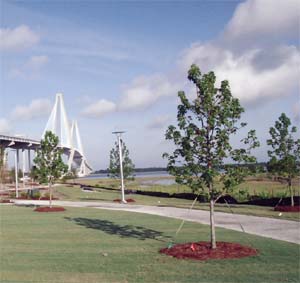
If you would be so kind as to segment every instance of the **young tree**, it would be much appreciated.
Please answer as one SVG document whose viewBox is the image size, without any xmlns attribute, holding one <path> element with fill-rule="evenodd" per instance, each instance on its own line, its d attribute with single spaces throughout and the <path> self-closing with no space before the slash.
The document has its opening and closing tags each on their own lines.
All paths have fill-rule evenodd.
<svg viewBox="0 0 300 283">
<path fill-rule="evenodd" d="M 55 180 L 61 178 L 67 171 L 68 167 L 64 164 L 61 156 L 62 154 L 62 150 L 59 146 L 59 138 L 50 131 L 46 131 L 44 139 L 41 140 L 41 148 L 37 151 L 37 155 L 34 160 L 35 166 L 34 174 L 36 175 L 39 181 L 43 183 L 47 183 L 49 188 L 50 201 L 49 203 L 52 208 L 52 186 Z"/>
<path fill-rule="evenodd" d="M 113 178 L 120 178 L 120 168 L 119 151 L 119 147 L 118 142 L 116 142 L 114 148 L 111 149 L 110 154 L 110 161 L 108 170 L 109 172 L 109 176 Z M 123 173 L 124 179 L 134 178 L 133 177 L 134 169 L 135 167 L 132 161 L 129 156 L 129 152 L 123 140 L 121 140 L 122 146 L 123 166 Z"/>
<path fill-rule="evenodd" d="M 178 124 L 178 128 L 172 125 L 168 127 L 166 134 L 166 139 L 174 141 L 176 148 L 172 155 L 165 153 L 163 156 L 168 159 L 168 170 L 171 174 L 176 176 L 176 182 L 187 185 L 194 191 L 198 191 L 208 196 L 210 203 L 210 216 L 211 248 L 215 250 L 216 246 L 215 224 L 214 217 L 214 205 L 219 198 L 231 192 L 237 185 L 241 183 L 248 172 L 246 166 L 225 166 L 225 172 L 221 174 L 220 169 L 224 164 L 224 159 L 230 159 L 238 164 L 242 164 L 256 162 L 255 158 L 249 155 L 251 149 L 259 146 L 254 130 L 251 130 L 246 138 L 242 140 L 246 148 L 234 149 L 230 142 L 230 137 L 235 134 L 238 130 L 246 125 L 246 123 L 237 124 L 244 110 L 240 105 L 239 100 L 233 97 L 231 93 L 228 80 L 222 81 L 220 88 L 215 87 L 216 78 L 213 72 L 202 75 L 198 66 L 192 65 L 188 73 L 188 79 L 196 85 L 197 94 L 195 100 L 191 101 L 188 99 L 183 91 L 177 92 L 180 99 L 177 116 Z"/>
<path fill-rule="evenodd" d="M 290 192 L 291 200 L 291 206 L 294 206 L 293 190 L 292 183 L 292 179 L 299 174 L 300 150 L 300 139 L 294 139 L 293 134 L 297 132 L 297 128 L 294 126 L 291 127 L 291 120 L 283 112 L 276 123 L 275 121 L 275 126 L 271 127 L 269 131 L 271 138 L 267 140 L 267 144 L 271 146 L 273 150 L 269 150 L 268 153 L 270 160 L 268 164 L 268 168 L 270 172 L 279 176 L 283 177 L 286 181 Z"/>
</svg>

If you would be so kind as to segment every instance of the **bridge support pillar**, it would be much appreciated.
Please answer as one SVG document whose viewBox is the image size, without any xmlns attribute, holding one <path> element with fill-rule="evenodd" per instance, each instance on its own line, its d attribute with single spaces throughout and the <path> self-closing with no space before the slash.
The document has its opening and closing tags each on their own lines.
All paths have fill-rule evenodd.
<svg viewBox="0 0 300 283">
<path fill-rule="evenodd" d="M 31 171 L 31 152 L 29 148 L 28 150 L 28 171 L 29 175 Z"/>
<path fill-rule="evenodd" d="M 22 170 L 23 184 L 24 189 L 25 187 L 25 178 L 26 162 L 26 153 L 24 149 L 22 151 Z"/>
<path fill-rule="evenodd" d="M 19 185 L 18 180 L 19 163 L 19 151 L 17 148 L 15 151 L 15 186 L 16 198 L 18 198 L 19 197 L 18 188 Z"/>
</svg>

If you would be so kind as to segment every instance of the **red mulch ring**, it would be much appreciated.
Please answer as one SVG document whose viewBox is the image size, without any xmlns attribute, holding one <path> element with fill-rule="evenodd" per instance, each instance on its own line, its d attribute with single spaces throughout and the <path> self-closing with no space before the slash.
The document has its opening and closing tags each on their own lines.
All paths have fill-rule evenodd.
<svg viewBox="0 0 300 283">
<path fill-rule="evenodd" d="M 127 203 L 135 202 L 135 200 L 131 198 L 127 199 L 126 198 Z M 120 199 L 115 199 L 112 201 L 117 202 L 122 202 L 122 200 Z"/>
<path fill-rule="evenodd" d="M 300 212 L 300 206 L 278 206 L 274 208 L 275 211 L 286 212 Z"/>
<path fill-rule="evenodd" d="M 0 200 L 0 203 L 11 203 L 11 201 L 7 199 L 3 200 Z"/>
<path fill-rule="evenodd" d="M 213 250 L 210 247 L 210 242 L 198 242 L 194 243 L 177 244 L 170 248 L 165 248 L 160 250 L 160 253 L 163 253 L 167 255 L 175 257 L 179 259 L 192 259 L 199 260 L 222 259 L 226 259 L 241 258 L 250 256 L 254 256 L 258 255 L 258 251 L 256 249 L 238 244 L 239 243 L 221 242 L 217 242 L 217 248 Z"/>
<path fill-rule="evenodd" d="M 43 197 L 39 198 L 33 197 L 25 197 L 21 196 L 23 197 L 19 197 L 15 199 L 26 200 L 50 200 L 50 198 L 48 197 Z M 52 200 L 60 200 L 57 198 L 52 198 Z"/>
<path fill-rule="evenodd" d="M 66 209 L 62 207 L 38 207 L 33 211 L 42 212 L 58 212 L 65 211 Z"/>
</svg>

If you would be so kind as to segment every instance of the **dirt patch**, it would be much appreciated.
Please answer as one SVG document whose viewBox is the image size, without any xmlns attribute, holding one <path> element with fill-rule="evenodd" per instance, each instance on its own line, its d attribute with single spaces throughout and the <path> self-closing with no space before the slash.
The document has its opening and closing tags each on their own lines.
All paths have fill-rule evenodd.
<svg viewBox="0 0 300 283">
<path fill-rule="evenodd" d="M 66 209 L 62 207 L 39 207 L 37 208 L 33 211 L 42 212 L 58 212 L 65 211 Z"/>
<path fill-rule="evenodd" d="M 127 203 L 131 203 L 136 201 L 135 200 L 131 198 L 127 199 L 126 198 Z M 121 204 L 122 200 L 120 199 L 115 199 L 112 201 L 116 202 L 120 202 Z"/>
<path fill-rule="evenodd" d="M 258 251 L 255 249 L 247 246 L 243 246 L 237 243 L 221 242 L 217 242 L 217 249 L 210 249 L 210 242 L 197 242 L 195 243 L 191 243 L 177 244 L 169 248 L 165 248 L 160 250 L 160 254 L 161 253 L 181 259 L 207 260 L 214 259 L 227 259 L 240 258 L 258 255 Z"/>
<path fill-rule="evenodd" d="M 275 211 L 286 212 L 300 212 L 300 206 L 278 206 L 274 208 Z"/>
</svg>

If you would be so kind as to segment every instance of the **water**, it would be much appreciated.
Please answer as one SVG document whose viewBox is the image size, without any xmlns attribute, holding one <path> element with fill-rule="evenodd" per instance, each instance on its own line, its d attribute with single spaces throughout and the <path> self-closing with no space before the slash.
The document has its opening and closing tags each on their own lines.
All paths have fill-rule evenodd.
<svg viewBox="0 0 300 283">
<path fill-rule="evenodd" d="M 142 177 L 170 177 L 171 175 L 166 171 L 155 171 L 153 172 L 139 172 L 135 173 L 135 177 L 137 178 Z M 104 179 L 109 178 L 106 173 L 103 173 L 99 174 L 92 174 L 84 177 L 78 178 L 82 180 L 88 179 L 86 180 L 93 179 Z"/>
<path fill-rule="evenodd" d="M 175 180 L 173 179 L 166 178 L 171 176 L 167 171 L 154 171 L 152 172 L 139 172 L 135 173 L 135 178 L 151 177 L 155 178 L 160 177 L 160 178 L 167 177 L 165 178 L 167 179 L 153 180 L 147 180 L 142 182 L 143 185 L 171 185 L 175 183 Z M 92 174 L 88 176 L 80 178 L 82 180 L 104 179 L 105 179 L 109 178 L 108 177 L 106 173 L 101 173 L 103 174 Z"/>
<path fill-rule="evenodd" d="M 176 183 L 174 179 L 162 179 L 158 180 L 151 180 L 143 181 L 142 184 L 145 185 L 171 185 Z"/>
</svg>

